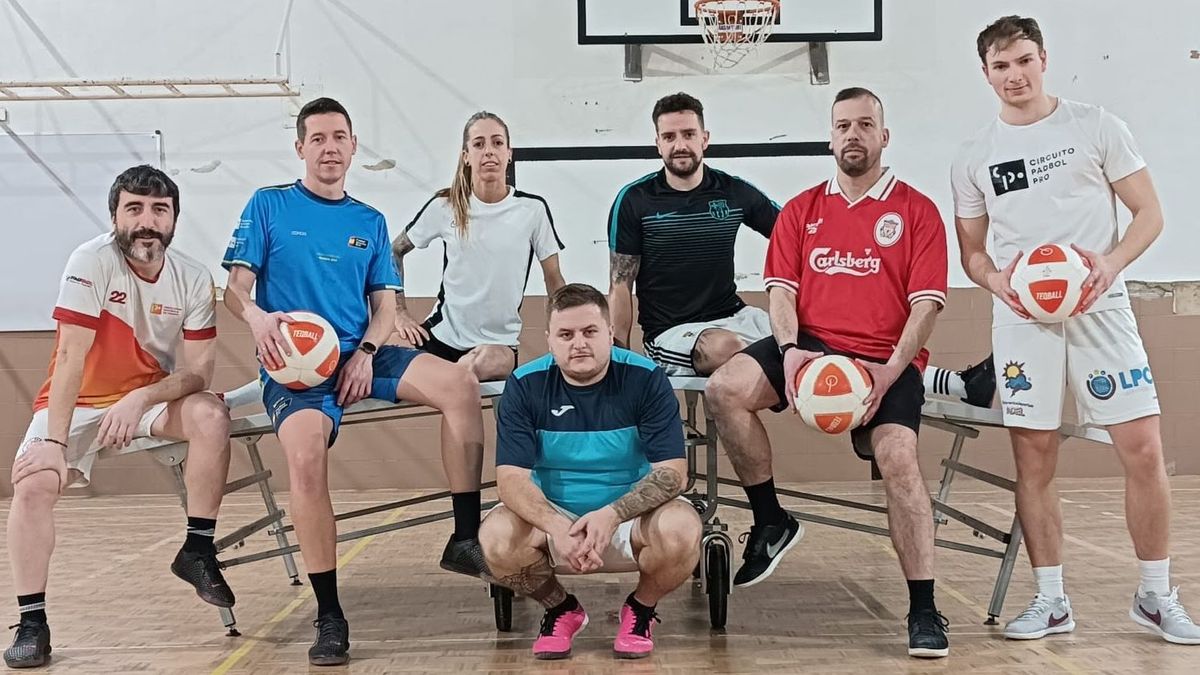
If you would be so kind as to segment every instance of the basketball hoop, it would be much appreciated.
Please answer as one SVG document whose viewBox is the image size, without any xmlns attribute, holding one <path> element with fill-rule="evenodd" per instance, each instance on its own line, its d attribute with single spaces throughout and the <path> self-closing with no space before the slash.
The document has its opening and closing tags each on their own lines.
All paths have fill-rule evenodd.
<svg viewBox="0 0 1200 675">
<path fill-rule="evenodd" d="M 713 68 L 731 68 L 737 65 L 744 57 L 753 52 L 770 36 L 779 10 L 779 0 L 697 0 L 694 6 L 704 41 L 713 55 Z"/>
</svg>

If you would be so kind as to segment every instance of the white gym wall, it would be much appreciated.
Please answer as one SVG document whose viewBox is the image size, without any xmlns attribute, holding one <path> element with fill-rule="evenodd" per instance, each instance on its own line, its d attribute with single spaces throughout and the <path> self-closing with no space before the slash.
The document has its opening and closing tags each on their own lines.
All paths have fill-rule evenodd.
<svg viewBox="0 0 1200 675">
<path fill-rule="evenodd" d="M 838 89 L 855 84 L 870 87 L 883 98 L 893 141 L 885 156 L 901 177 L 935 198 L 950 226 L 948 167 L 957 145 L 996 113 L 995 98 L 981 76 L 973 39 L 981 28 L 1002 13 L 1029 13 L 1041 20 L 1050 56 L 1050 92 L 1104 105 L 1129 122 L 1150 164 L 1167 213 L 1166 233 L 1128 275 L 1135 280 L 1175 280 L 1200 278 L 1194 259 L 1200 237 L 1190 200 L 1197 180 L 1200 136 L 1192 131 L 1200 104 L 1200 62 L 1190 54 L 1200 47 L 1200 3 L 1158 1 L 1136 4 L 1118 0 L 988 3 L 947 0 L 885 0 L 883 42 L 829 44 L 830 85 L 810 86 L 805 54 L 756 74 L 666 76 L 690 69 L 651 49 L 642 82 L 624 82 L 622 47 L 576 45 L 576 6 L 568 0 L 345 1 L 297 0 L 290 19 L 290 78 L 306 100 L 327 94 L 348 106 L 361 145 L 347 190 L 384 211 L 396 235 L 433 191 L 450 182 L 464 119 L 481 108 L 505 117 L 517 146 L 651 144 L 650 107 L 662 95 L 683 89 L 703 100 L 714 142 L 812 141 L 828 138 L 828 105 Z M 0 0 L 0 81 L 64 78 L 252 76 L 270 74 L 284 0 L 166 3 L 149 0 Z M 162 131 L 167 165 L 181 186 L 183 206 L 176 245 L 211 265 L 223 282 L 217 263 L 242 207 L 255 187 L 293 181 L 304 169 L 292 150 L 295 103 L 282 99 L 5 103 L 7 132 L 14 134 Z M 568 248 L 561 261 L 568 279 L 606 285 L 605 222 L 610 201 L 622 184 L 658 167 L 654 161 L 523 164 L 518 171 L 519 187 L 547 197 Z M 780 203 L 830 174 L 829 158 L 713 160 L 761 187 Z M 413 253 L 406 265 L 409 295 L 435 294 L 441 265 L 441 251 Z M 760 287 L 761 241 L 744 236 L 738 264 L 747 290 Z M 800 45 L 767 45 L 759 56 L 763 63 L 797 50 Z M 53 228 L 55 223 L 5 223 L 5 230 Z M 952 264 L 951 285 L 968 285 L 957 265 Z M 366 170 L 387 158 L 397 163 L 391 170 Z M 528 293 L 542 293 L 541 278 L 532 274 Z"/>
</svg>

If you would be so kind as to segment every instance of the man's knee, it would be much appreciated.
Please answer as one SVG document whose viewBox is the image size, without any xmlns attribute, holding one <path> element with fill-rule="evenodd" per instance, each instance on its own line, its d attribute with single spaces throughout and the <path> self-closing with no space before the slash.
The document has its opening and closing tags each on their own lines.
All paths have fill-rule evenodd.
<svg viewBox="0 0 1200 675">
<path fill-rule="evenodd" d="M 716 413 L 737 410 L 753 410 L 752 391 L 753 387 L 752 383 L 757 365 L 749 356 L 736 355 L 709 377 L 705 387 L 705 403 Z"/>
<path fill-rule="evenodd" d="M 1056 468 L 1058 451 L 1058 431 L 1024 430 L 1010 429 L 1017 473 L 1019 482 L 1029 485 L 1047 485 L 1053 480 Z"/>
<path fill-rule="evenodd" d="M 491 565 L 504 566 L 523 550 L 533 547 L 534 528 L 505 506 L 498 506 L 489 513 L 481 523 L 478 538 L 486 560 Z"/>
<path fill-rule="evenodd" d="M 747 346 L 738 335 L 728 330 L 714 328 L 705 330 L 699 335 L 693 350 L 693 359 L 700 374 L 711 374 Z"/>
<path fill-rule="evenodd" d="M 324 426 L 321 422 L 323 418 L 313 415 L 306 415 L 301 418 L 302 413 L 298 413 L 284 421 L 279 430 L 279 437 L 287 461 L 292 491 L 307 492 L 326 489 L 326 480 L 328 453 Z"/>
<path fill-rule="evenodd" d="M 1127 474 L 1135 476 L 1143 476 L 1154 475 L 1165 471 L 1161 440 L 1156 435 L 1137 438 L 1133 443 L 1125 444 L 1117 450 L 1121 455 Z"/>
<path fill-rule="evenodd" d="M 230 417 L 229 410 L 225 403 L 215 395 L 209 392 L 201 392 L 191 395 L 191 400 L 185 408 L 186 423 L 192 428 L 197 429 L 199 435 L 207 438 L 220 439 L 228 439 L 230 424 Z"/>
<path fill-rule="evenodd" d="M 873 429 L 871 440 L 875 462 L 884 481 L 910 481 L 915 477 L 920 480 L 920 471 L 917 450 L 917 434 L 910 429 L 896 424 L 886 424 Z"/>
<path fill-rule="evenodd" d="M 50 511 L 60 496 L 59 488 L 61 484 L 59 474 L 52 470 L 44 470 L 28 475 L 13 486 L 13 498 L 14 506 L 18 504 L 26 511 Z"/>
<path fill-rule="evenodd" d="M 689 503 L 679 500 L 672 500 L 657 509 L 649 519 L 649 544 L 660 548 L 666 556 L 690 559 L 699 555 L 699 548 L 702 535 L 702 523 L 694 507 Z"/>
<path fill-rule="evenodd" d="M 439 386 L 431 392 L 432 404 L 444 413 L 454 414 L 465 412 L 477 413 L 479 409 L 479 393 L 480 381 L 472 368 L 463 368 L 447 362 L 439 369 Z"/>
</svg>

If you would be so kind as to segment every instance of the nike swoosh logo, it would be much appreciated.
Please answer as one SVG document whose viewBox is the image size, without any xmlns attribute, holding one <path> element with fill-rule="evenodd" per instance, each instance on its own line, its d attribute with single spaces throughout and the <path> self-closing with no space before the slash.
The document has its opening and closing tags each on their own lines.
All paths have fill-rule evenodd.
<svg viewBox="0 0 1200 675">
<path fill-rule="evenodd" d="M 1139 604 L 1138 608 L 1141 613 L 1148 619 L 1157 625 L 1161 625 L 1161 612 L 1157 611 L 1152 614 L 1146 611 L 1144 607 Z"/>
<path fill-rule="evenodd" d="M 1048 624 L 1049 627 L 1056 627 L 1066 622 L 1069 618 L 1069 613 L 1068 613 L 1056 618 L 1053 614 L 1049 617 Z"/>
<path fill-rule="evenodd" d="M 661 213 L 657 213 L 654 215 L 654 219 L 658 220 L 669 217 L 677 215 L 678 211 L 674 211 L 666 214 Z"/>
<path fill-rule="evenodd" d="M 788 534 L 786 530 L 777 542 L 768 544 L 767 549 L 767 553 L 769 557 L 774 558 L 782 548 L 788 539 Z"/>
<path fill-rule="evenodd" d="M 574 405 L 563 405 L 556 409 L 551 409 L 550 413 L 556 417 L 561 416 L 570 410 L 574 409 Z"/>
</svg>

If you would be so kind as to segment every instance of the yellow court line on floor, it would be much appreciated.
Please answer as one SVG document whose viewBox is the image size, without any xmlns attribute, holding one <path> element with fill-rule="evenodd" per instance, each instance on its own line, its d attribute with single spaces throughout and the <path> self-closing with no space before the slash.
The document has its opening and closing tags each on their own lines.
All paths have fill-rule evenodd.
<svg viewBox="0 0 1200 675">
<path fill-rule="evenodd" d="M 243 644 L 212 671 L 212 675 L 223 675 L 228 672 L 271 633 L 277 625 L 289 616 L 312 596 L 311 587 L 306 587 L 298 592 L 296 597 L 259 628 L 252 637 L 244 640 Z M 336 565 L 338 569 L 344 568 L 368 545 L 379 535 L 371 535 L 357 541 L 353 547 L 339 558 Z M 393 524 L 406 511 L 407 507 L 401 507 L 391 512 L 379 525 Z"/>
</svg>

